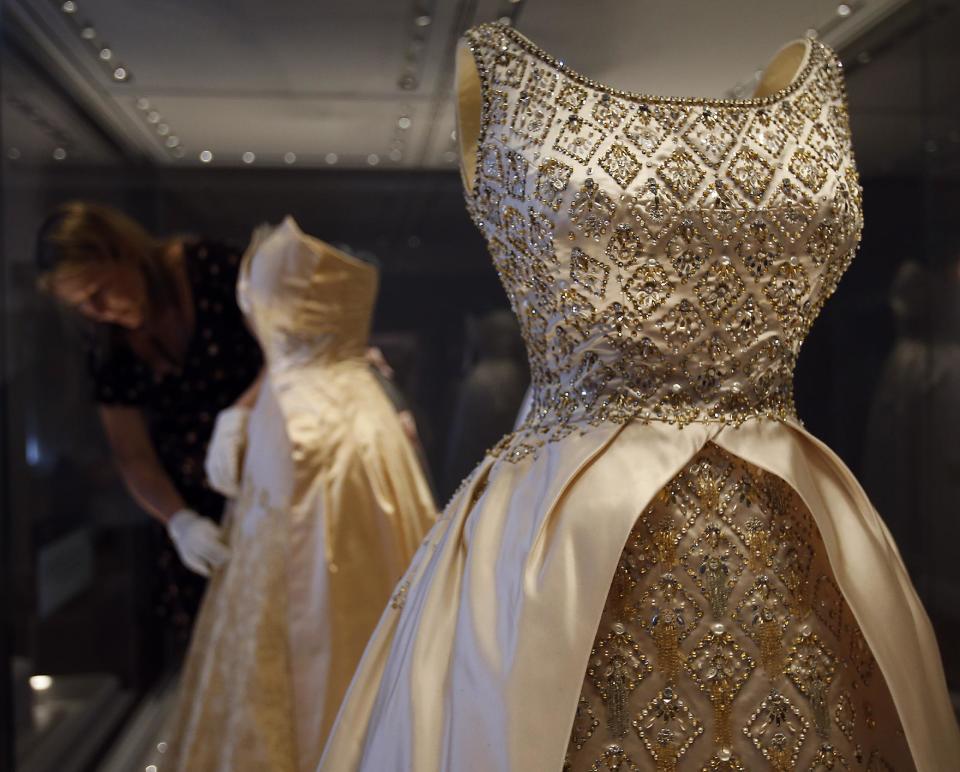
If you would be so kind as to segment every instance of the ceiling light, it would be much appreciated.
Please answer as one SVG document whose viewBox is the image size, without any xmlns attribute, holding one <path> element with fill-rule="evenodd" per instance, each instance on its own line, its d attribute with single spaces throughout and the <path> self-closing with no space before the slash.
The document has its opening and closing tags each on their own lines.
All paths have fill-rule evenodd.
<svg viewBox="0 0 960 772">
<path fill-rule="evenodd" d="M 432 21 L 431 16 L 425 14 L 415 17 L 415 24 L 419 27 L 426 27 L 430 25 Z"/>
<path fill-rule="evenodd" d="M 102 60 L 108 61 L 112 58 L 113 54 L 112 49 L 105 47 L 100 50 L 99 55 Z"/>
<path fill-rule="evenodd" d="M 62 4 L 61 9 L 62 7 L 63 12 L 70 14 L 75 13 L 77 9 L 76 3 L 71 0 L 66 0 Z"/>
<path fill-rule="evenodd" d="M 172 135 L 167 138 L 165 143 L 168 148 L 175 148 L 179 146 L 180 142 L 179 138 L 175 135 Z"/>
<path fill-rule="evenodd" d="M 404 90 L 415 90 L 418 84 L 416 76 L 411 72 L 406 72 L 398 79 L 398 86 Z"/>
<path fill-rule="evenodd" d="M 502 24 L 507 25 L 511 25 L 512 21 L 511 17 L 507 16 L 503 16 L 498 19 L 498 21 Z"/>
<path fill-rule="evenodd" d="M 210 163 L 213 159 L 213 153 L 208 150 L 204 150 L 199 153 L 199 160 L 204 163 Z"/>
<path fill-rule="evenodd" d="M 86 40 L 93 40 L 96 36 L 96 32 L 94 28 L 90 26 L 85 26 L 81 31 L 81 37 Z"/>
<path fill-rule="evenodd" d="M 158 742 L 156 747 L 158 752 L 162 754 L 168 750 L 168 743 L 163 741 Z"/>
<path fill-rule="evenodd" d="M 113 72 L 113 76 L 115 80 L 120 81 L 124 81 L 128 79 L 129 74 L 125 67 L 119 66 Z"/>
<path fill-rule="evenodd" d="M 256 155 L 252 152 L 248 151 L 243 153 L 241 159 L 246 164 L 252 164 L 256 159 Z"/>
<path fill-rule="evenodd" d="M 401 116 L 398 120 L 397 124 L 400 129 L 405 130 L 409 129 L 412 125 L 412 120 L 407 116 Z"/>
<path fill-rule="evenodd" d="M 150 103 L 148 99 L 144 98 L 139 98 L 136 103 L 137 108 L 142 111 L 146 111 L 150 109 Z"/>
<path fill-rule="evenodd" d="M 326 163 L 332 165 L 336 164 L 338 161 L 338 157 L 336 153 L 331 152 L 326 154 L 325 159 Z"/>
<path fill-rule="evenodd" d="M 451 131 L 450 136 L 451 141 L 456 141 L 457 135 L 457 133 L 455 129 Z"/>
<path fill-rule="evenodd" d="M 67 157 L 67 152 L 63 147 L 58 147 L 53 150 L 52 156 L 54 160 L 59 161 L 65 160 Z"/>
<path fill-rule="evenodd" d="M 152 124 L 157 124 L 160 120 L 160 113 L 154 110 L 148 113 L 147 117 L 147 121 Z"/>
<path fill-rule="evenodd" d="M 841 17 L 848 17 L 852 13 L 852 9 L 850 5 L 844 3 L 839 5 L 838 6 L 836 12 Z"/>
<path fill-rule="evenodd" d="M 8 149 L 7 154 L 8 159 L 13 160 L 19 160 L 21 157 L 21 151 L 16 147 L 12 147 Z"/>
<path fill-rule="evenodd" d="M 156 127 L 156 132 L 161 136 L 165 136 L 170 133 L 170 128 L 168 124 L 164 123 L 159 123 Z"/>
<path fill-rule="evenodd" d="M 806 30 L 806 37 L 812 39 L 816 39 L 819 34 L 818 30 L 814 28 L 810 28 Z"/>
<path fill-rule="evenodd" d="M 29 684 L 34 691 L 44 691 L 49 689 L 53 684 L 53 678 L 48 675 L 34 675 L 29 678 Z"/>
<path fill-rule="evenodd" d="M 389 154 L 389 158 L 393 161 L 398 162 L 402 160 L 403 155 L 400 149 L 394 148 L 396 149 L 391 150 Z"/>
<path fill-rule="evenodd" d="M 380 160 L 379 155 L 375 154 L 368 155 L 366 160 L 368 165 L 375 166 L 379 164 Z"/>
<path fill-rule="evenodd" d="M 293 164 L 296 162 L 297 158 L 296 154 L 292 152 L 288 152 L 284 154 L 283 159 L 286 164 Z"/>
<path fill-rule="evenodd" d="M 158 769 L 156 765 L 150 764 L 145 767 L 145 772 L 158 772 Z"/>
</svg>

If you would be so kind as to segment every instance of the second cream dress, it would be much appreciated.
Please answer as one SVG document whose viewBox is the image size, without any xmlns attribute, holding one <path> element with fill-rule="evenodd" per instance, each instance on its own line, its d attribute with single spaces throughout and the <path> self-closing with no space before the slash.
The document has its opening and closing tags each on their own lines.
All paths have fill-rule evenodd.
<svg viewBox="0 0 960 772">
<path fill-rule="evenodd" d="M 247 250 L 239 282 L 240 303 L 265 352 L 269 371 L 250 419 L 241 494 L 232 509 L 228 527 L 231 560 L 211 581 L 191 644 L 167 763 L 159 768 L 195 772 L 297 772 L 315 769 L 327 734 L 365 644 L 406 565 L 435 516 L 434 502 L 418 461 L 393 408 L 363 358 L 378 284 L 377 269 L 303 233 L 291 218 Z"/>
</svg>

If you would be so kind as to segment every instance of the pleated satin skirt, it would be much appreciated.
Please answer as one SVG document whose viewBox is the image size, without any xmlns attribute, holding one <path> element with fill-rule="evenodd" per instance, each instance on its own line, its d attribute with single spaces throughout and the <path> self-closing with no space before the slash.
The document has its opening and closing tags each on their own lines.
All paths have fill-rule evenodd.
<svg viewBox="0 0 960 772">
<path fill-rule="evenodd" d="M 659 422 L 587 427 L 522 458 L 488 457 L 455 496 L 420 548 L 371 640 L 341 710 L 319 768 L 325 772 L 515 772 L 519 770 L 764 769 L 910 769 L 937 772 L 960 768 L 960 742 L 932 629 L 887 530 L 853 477 L 834 454 L 795 423 L 755 419 L 738 427 L 697 422 L 681 429 Z"/>
</svg>

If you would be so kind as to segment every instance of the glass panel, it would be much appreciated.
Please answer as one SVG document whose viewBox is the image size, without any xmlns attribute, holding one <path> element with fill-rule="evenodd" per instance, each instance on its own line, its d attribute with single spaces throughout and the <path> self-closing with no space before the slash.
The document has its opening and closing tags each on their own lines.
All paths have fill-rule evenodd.
<svg viewBox="0 0 960 772">
<path fill-rule="evenodd" d="M 382 279 L 372 340 L 387 364 L 379 376 L 397 408 L 415 421 L 419 453 L 441 506 L 492 443 L 511 428 L 528 380 L 522 341 L 486 249 L 464 208 L 451 97 L 453 44 L 464 27 L 505 14 L 545 45 L 561 40 L 556 53 L 585 51 L 578 68 L 638 88 L 632 41 L 582 4 L 518 2 L 291 4 L 281 19 L 269 3 L 121 3 L 104 0 L 0 0 L 0 335 L 0 619 L 0 769 L 30 771 L 147 768 L 162 757 L 163 730 L 203 584 L 183 569 L 164 530 L 128 494 L 103 431 L 90 374 L 91 329 L 37 288 L 37 235 L 50 211 L 67 201 L 86 200 L 116 207 L 156 235 L 203 235 L 242 251 L 256 225 L 294 214 L 303 229 L 378 265 Z M 727 36 L 797 37 L 814 26 L 845 60 L 854 144 L 864 189 L 865 229 L 859 254 L 811 332 L 800 356 L 795 390 L 801 417 L 853 470 L 888 525 L 934 623 L 954 695 L 960 685 L 960 393 L 960 80 L 956 79 L 960 11 L 957 2 L 866 0 L 792 5 L 789 31 L 774 11 L 743 31 L 757 4 L 729 2 L 709 20 Z M 684 66 L 662 67 L 670 85 L 652 91 L 701 94 L 709 53 Z M 685 40 L 687 21 L 677 17 L 663 35 Z M 508 174 L 507 159 L 485 158 L 492 170 Z"/>
</svg>

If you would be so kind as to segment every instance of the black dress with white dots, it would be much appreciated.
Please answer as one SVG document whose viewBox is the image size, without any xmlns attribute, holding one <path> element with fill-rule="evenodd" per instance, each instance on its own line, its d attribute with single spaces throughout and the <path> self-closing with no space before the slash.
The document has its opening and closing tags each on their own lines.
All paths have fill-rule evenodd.
<svg viewBox="0 0 960 772">
<path fill-rule="evenodd" d="M 195 327 L 180 372 L 158 375 L 126 345 L 114 345 L 107 357 L 89 356 L 95 399 L 100 404 L 138 407 L 143 413 L 159 459 L 188 506 L 219 521 L 225 500 L 206 484 L 204 469 L 205 453 L 218 412 L 230 406 L 255 380 L 263 363 L 259 346 L 248 330 L 236 300 L 236 287 L 241 251 L 223 243 L 205 240 L 185 243 L 184 252 L 195 308 Z M 157 610 L 181 631 L 188 631 L 203 591 L 204 582 L 183 567 L 162 533 L 164 547 L 159 554 L 160 565 Z"/>
</svg>

